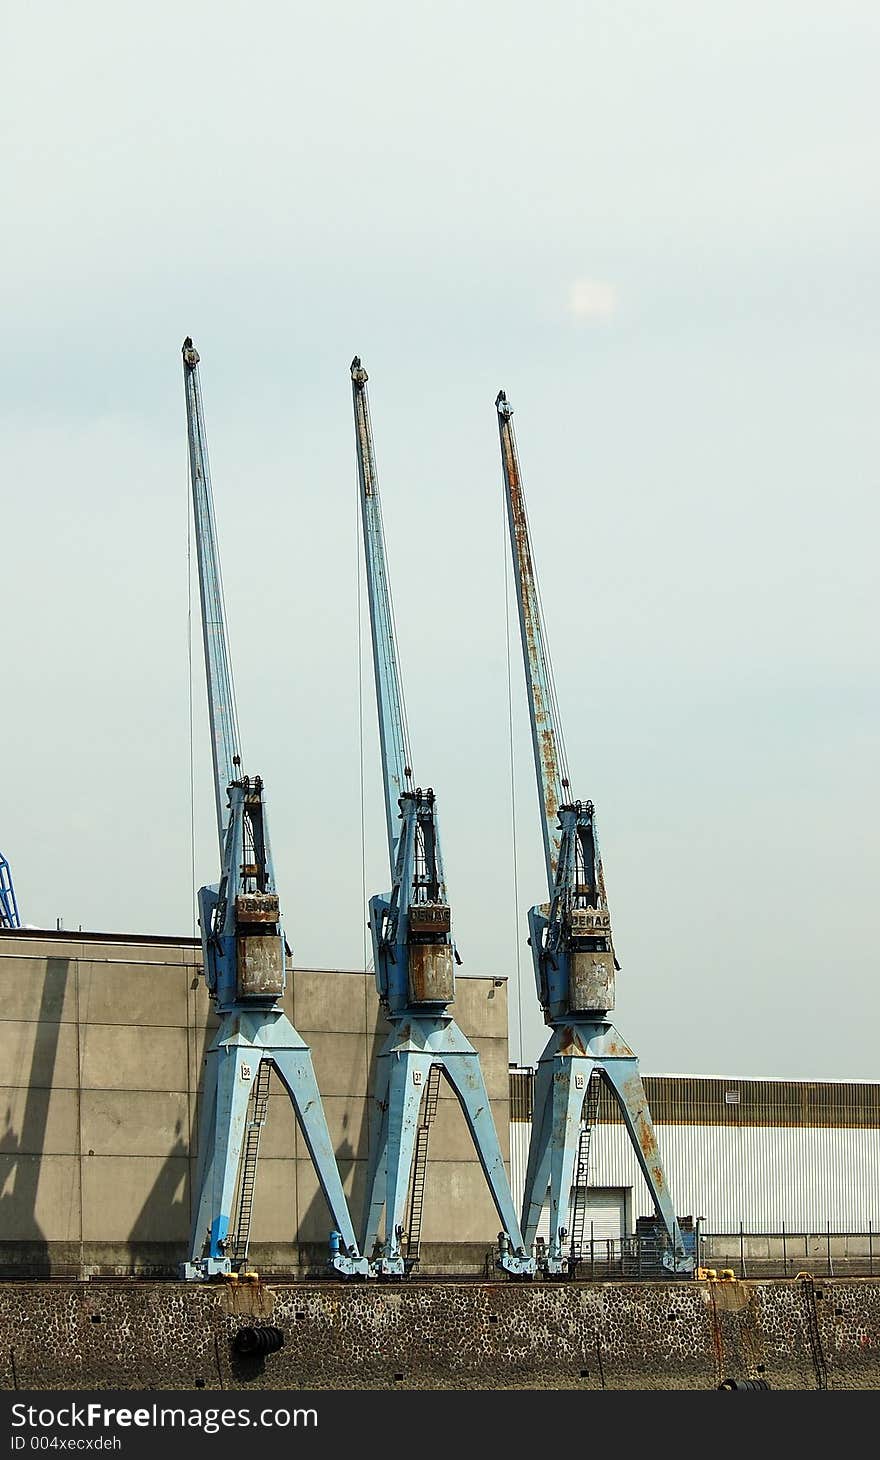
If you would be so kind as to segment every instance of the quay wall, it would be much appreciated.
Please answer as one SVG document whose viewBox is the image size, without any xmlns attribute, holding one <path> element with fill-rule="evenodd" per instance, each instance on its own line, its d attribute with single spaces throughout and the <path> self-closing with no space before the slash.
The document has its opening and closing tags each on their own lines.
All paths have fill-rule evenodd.
<svg viewBox="0 0 880 1460">
<path fill-rule="evenodd" d="M 0 1283 L 0 1387 L 6 1390 L 122 1389 L 143 1390 L 551 1389 L 678 1390 L 717 1389 L 722 1379 L 763 1378 L 772 1389 L 879 1389 L 880 1385 L 880 1280 L 804 1278 L 773 1281 L 707 1281 L 584 1283 L 453 1282 L 244 1284 L 187 1284 L 171 1281 L 20 1281 Z M 270 1323 L 284 1334 L 283 1348 L 259 1360 L 238 1357 L 231 1340 L 240 1327 Z"/>
</svg>

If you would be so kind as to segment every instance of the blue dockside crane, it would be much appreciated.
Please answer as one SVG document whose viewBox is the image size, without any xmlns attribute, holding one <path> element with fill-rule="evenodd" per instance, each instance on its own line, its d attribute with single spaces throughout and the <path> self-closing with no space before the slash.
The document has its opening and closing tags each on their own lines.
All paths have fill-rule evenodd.
<svg viewBox="0 0 880 1460">
<path fill-rule="evenodd" d="M 539 1000 L 552 1034 L 538 1065 L 522 1218 L 525 1243 L 532 1246 L 550 1186 L 550 1229 L 547 1250 L 538 1252 L 538 1267 L 550 1274 L 575 1273 L 582 1258 L 591 1136 L 603 1081 L 613 1093 L 653 1200 L 664 1269 L 685 1275 L 693 1271 L 693 1254 L 687 1251 L 665 1178 L 638 1061 L 607 1017 L 613 1008 L 616 961 L 593 803 L 572 796 L 532 553 L 510 404 L 502 390 L 496 398 L 507 512 L 525 672 L 549 897 L 548 903 L 530 909 L 528 923 Z"/>
<path fill-rule="evenodd" d="M 0 852 L 0 929 L 11 930 L 21 928 L 20 919 L 10 867 L 6 858 Z"/>
<path fill-rule="evenodd" d="M 369 917 L 379 1000 L 392 1029 L 379 1056 L 371 1109 L 370 1155 L 366 1191 L 364 1252 L 373 1259 L 376 1275 L 403 1278 L 418 1259 L 428 1137 L 443 1076 L 459 1100 L 503 1229 L 498 1238 L 498 1266 L 517 1278 L 534 1274 L 534 1259 L 525 1251 L 478 1055 L 459 1028 L 448 1006 L 454 1001 L 456 953 L 441 850 L 435 791 L 414 784 L 389 582 L 365 370 L 356 356 L 351 372 L 358 471 L 392 888 L 389 894 L 370 898 Z M 384 1208 L 384 1243 L 377 1241 Z"/>
<path fill-rule="evenodd" d="M 189 1280 L 219 1276 L 246 1267 L 260 1133 L 267 1114 L 270 1072 L 273 1066 L 289 1095 L 336 1230 L 330 1234 L 329 1268 L 345 1276 L 370 1276 L 369 1264 L 360 1255 L 313 1069 L 311 1052 L 279 1004 L 285 988 L 287 950 L 274 874 L 262 779 L 243 774 L 198 367 L 200 357 L 188 337 L 183 346 L 190 469 L 200 590 L 221 872 L 219 885 L 199 889 L 198 900 L 205 978 L 220 1023 L 207 1052 L 200 1120 L 198 1166 L 190 1258 L 180 1273 Z"/>
</svg>

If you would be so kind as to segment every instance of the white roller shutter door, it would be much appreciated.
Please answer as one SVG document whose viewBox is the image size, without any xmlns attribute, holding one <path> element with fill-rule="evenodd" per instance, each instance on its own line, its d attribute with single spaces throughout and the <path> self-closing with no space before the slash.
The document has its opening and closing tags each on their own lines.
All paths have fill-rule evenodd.
<svg viewBox="0 0 880 1460">
<path fill-rule="evenodd" d="M 593 1242 L 610 1239 L 618 1240 L 625 1236 L 626 1200 L 629 1188 L 589 1187 L 584 1229 L 584 1241 L 590 1242 L 590 1223 L 593 1223 Z M 549 1241 L 549 1190 L 538 1227 L 537 1235 Z"/>
</svg>

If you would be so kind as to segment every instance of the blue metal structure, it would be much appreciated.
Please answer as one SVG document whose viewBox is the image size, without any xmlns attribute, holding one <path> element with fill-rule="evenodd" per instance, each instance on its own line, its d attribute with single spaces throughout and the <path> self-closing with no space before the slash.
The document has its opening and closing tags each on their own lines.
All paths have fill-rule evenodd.
<svg viewBox="0 0 880 1460">
<path fill-rule="evenodd" d="M 19 912 L 9 864 L 6 858 L 0 852 L 0 929 L 16 929 L 21 926 Z"/>
<path fill-rule="evenodd" d="M 420 1144 L 420 1108 L 443 1074 L 459 1100 L 503 1229 L 498 1240 L 498 1265 L 514 1276 L 531 1276 L 535 1266 L 523 1243 L 478 1056 L 457 1025 L 449 1009 L 455 994 L 454 963 L 460 961 L 453 941 L 435 794 L 414 784 L 389 583 L 365 370 L 356 356 L 351 366 L 355 432 L 392 887 L 390 894 L 370 898 L 369 913 L 378 994 L 391 1031 L 379 1057 L 371 1114 L 370 1153 L 366 1193 L 364 1250 L 379 1275 L 401 1277 L 408 1271 L 404 1245 L 407 1198 L 411 1186 L 421 1222 L 420 1159 L 427 1162 L 427 1140 Z M 384 1208 L 384 1242 L 377 1238 Z"/>
<path fill-rule="evenodd" d="M 615 954 L 593 803 L 573 799 L 530 541 L 510 404 L 502 390 L 496 398 L 508 521 L 521 636 L 549 896 L 548 903 L 531 908 L 528 921 L 538 996 L 552 1035 L 539 1061 L 522 1218 L 526 1246 L 533 1244 L 549 1185 L 550 1193 L 550 1238 L 538 1264 L 549 1273 L 574 1273 L 578 1262 L 588 1175 L 590 1130 L 598 1104 L 600 1079 L 613 1092 L 650 1191 L 664 1239 L 663 1266 L 682 1275 L 693 1271 L 693 1256 L 686 1248 L 668 1189 L 636 1057 L 606 1016 L 614 1006 Z"/>
<path fill-rule="evenodd" d="M 262 779 L 242 774 L 239 733 L 224 608 L 219 555 L 198 370 L 199 356 L 188 337 L 183 348 L 191 481 L 200 590 L 221 869 L 220 885 L 200 888 L 198 898 L 205 977 L 220 1023 L 207 1053 L 199 1132 L 199 1156 L 190 1261 L 183 1266 L 182 1277 L 197 1279 L 220 1275 L 246 1263 L 260 1129 L 266 1114 L 269 1067 L 274 1067 L 291 1100 L 336 1229 L 330 1239 L 329 1267 L 347 1276 L 369 1276 L 369 1266 L 359 1251 L 313 1069 L 310 1050 L 279 1005 L 286 981 L 286 944 L 274 875 Z M 238 1194 L 238 1231 L 230 1232 L 236 1190 Z M 248 1107 L 254 1089 L 254 1115 L 248 1125 Z"/>
</svg>

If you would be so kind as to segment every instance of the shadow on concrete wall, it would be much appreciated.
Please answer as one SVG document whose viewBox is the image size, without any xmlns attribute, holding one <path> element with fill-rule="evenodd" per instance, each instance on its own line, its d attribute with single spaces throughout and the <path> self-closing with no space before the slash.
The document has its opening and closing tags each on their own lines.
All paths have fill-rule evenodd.
<svg viewBox="0 0 880 1460">
<path fill-rule="evenodd" d="M 389 1027 L 381 1012 L 381 1008 L 377 1006 L 373 1028 L 365 1036 L 372 1042 L 365 1095 L 364 1111 L 359 1131 L 353 1132 L 354 1140 L 347 1134 L 336 1152 L 337 1163 L 344 1181 L 348 1164 L 355 1160 L 362 1169 L 356 1172 L 349 1199 L 350 1212 L 359 1245 L 363 1242 L 365 1224 L 364 1197 L 366 1174 L 369 1158 L 370 1114 L 373 1102 L 378 1056 L 388 1035 Z M 326 1260 L 327 1244 L 333 1223 L 328 1205 L 319 1189 L 304 1213 L 300 1212 L 298 1238 L 301 1248 L 311 1249 L 315 1260 L 321 1268 Z M 343 1117 L 343 1130 L 347 1132 L 349 1116 Z M 308 1234 L 300 1239 L 300 1233 Z"/>
<path fill-rule="evenodd" d="M 47 958 L 30 1068 L 25 1085 L 27 1091 L 20 1132 L 14 1130 L 12 1106 L 8 1106 L 5 1113 L 5 1128 L 0 1139 L 0 1155 L 13 1157 L 0 1194 L 0 1244 L 15 1244 L 16 1258 L 12 1266 L 16 1272 L 43 1277 L 51 1272 L 49 1245 L 36 1219 L 35 1212 L 61 1026 L 60 1020 L 70 972 L 70 959 Z M 9 1260 L 4 1258 L 0 1246 L 0 1272 L 9 1270 Z"/>
<path fill-rule="evenodd" d="M 195 1191 L 201 1098 L 198 1086 L 204 1071 L 206 1052 L 215 1034 L 218 1021 L 213 1017 L 202 1031 L 188 1023 L 187 1030 L 196 1036 L 198 1043 L 191 1076 L 189 1128 L 185 1130 L 181 1120 L 175 1123 L 175 1140 L 131 1229 L 128 1240 L 133 1263 L 153 1270 L 162 1269 L 174 1273 L 178 1263 L 189 1257 L 190 1233 L 193 1217 L 193 1205 L 199 1194 Z M 201 973 L 195 973 L 190 987 L 197 988 L 201 980 Z"/>
<path fill-rule="evenodd" d="M 197 1184 L 202 1096 L 199 1085 L 204 1075 L 207 1051 L 219 1025 L 219 1020 L 213 1015 L 200 1033 L 197 1024 L 188 1025 L 188 1038 L 190 1029 L 198 1044 L 190 1077 L 190 1127 L 186 1153 L 189 1158 L 189 1185 L 187 1222 L 187 1256 L 189 1256 L 189 1237 L 199 1197 Z M 193 975 L 191 987 L 194 991 L 202 981 L 204 975 L 199 971 Z"/>
<path fill-rule="evenodd" d="M 137 1260 L 139 1247 L 150 1249 L 142 1255 L 147 1256 L 154 1250 L 156 1242 L 175 1242 L 184 1245 L 190 1222 L 187 1166 L 183 1163 L 189 1155 L 188 1142 L 184 1140 L 183 1123 L 179 1119 L 175 1125 L 175 1141 L 132 1227 L 129 1239 L 133 1249 L 132 1255 Z"/>
</svg>

